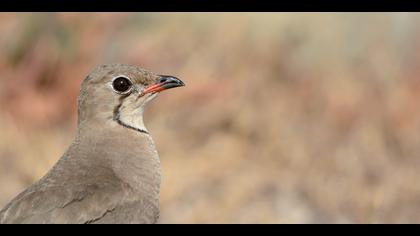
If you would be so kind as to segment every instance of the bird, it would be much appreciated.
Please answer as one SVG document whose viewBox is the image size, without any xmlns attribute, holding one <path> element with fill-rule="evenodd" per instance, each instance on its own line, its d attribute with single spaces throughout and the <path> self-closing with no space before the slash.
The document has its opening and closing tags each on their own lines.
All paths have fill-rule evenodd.
<svg viewBox="0 0 420 236">
<path fill-rule="evenodd" d="M 150 224 L 157 223 L 160 215 L 159 200 L 161 177 L 160 159 L 153 140 L 143 121 L 144 108 L 164 90 L 185 86 L 184 82 L 174 76 L 155 74 L 137 66 L 125 64 L 106 64 L 95 67 L 87 77 L 82 81 L 79 95 L 77 101 L 78 106 L 77 131 L 74 140 L 65 152 L 47 173 L 39 180 L 20 193 L 0 211 L 0 224 Z"/>
</svg>

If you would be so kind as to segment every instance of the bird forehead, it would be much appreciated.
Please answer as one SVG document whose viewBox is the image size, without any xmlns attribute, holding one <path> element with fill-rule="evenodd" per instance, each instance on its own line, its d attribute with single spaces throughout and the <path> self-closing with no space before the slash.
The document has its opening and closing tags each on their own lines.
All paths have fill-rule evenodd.
<svg viewBox="0 0 420 236">
<path fill-rule="evenodd" d="M 117 64 L 111 65 L 103 65 L 98 67 L 89 75 L 91 82 L 95 83 L 104 83 L 108 82 L 114 78 L 121 76 L 128 77 L 133 83 L 148 84 L 153 83 L 156 77 L 156 75 L 151 72 L 139 67 L 131 65 Z"/>
</svg>

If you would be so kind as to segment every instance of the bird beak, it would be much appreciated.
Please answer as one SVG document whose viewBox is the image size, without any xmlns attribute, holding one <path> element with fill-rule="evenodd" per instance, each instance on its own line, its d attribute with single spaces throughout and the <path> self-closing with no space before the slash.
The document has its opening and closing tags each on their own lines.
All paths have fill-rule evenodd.
<svg viewBox="0 0 420 236">
<path fill-rule="evenodd" d="M 179 79 L 173 76 L 159 75 L 159 78 L 157 79 L 157 83 L 149 86 L 144 89 L 142 93 L 143 94 L 160 92 L 161 91 L 173 88 L 185 86 L 185 84 Z"/>
</svg>

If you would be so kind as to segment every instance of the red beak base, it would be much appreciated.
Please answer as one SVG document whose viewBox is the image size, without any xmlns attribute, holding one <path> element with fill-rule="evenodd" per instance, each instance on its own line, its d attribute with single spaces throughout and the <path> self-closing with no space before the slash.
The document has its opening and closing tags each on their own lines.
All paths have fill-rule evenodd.
<svg viewBox="0 0 420 236">
<path fill-rule="evenodd" d="M 152 85 L 145 88 L 142 93 L 143 95 L 149 93 L 156 93 L 165 90 L 178 87 L 185 86 L 185 84 L 179 79 L 173 76 L 167 76 L 161 75 L 159 81 L 158 79 L 158 83 Z"/>
</svg>

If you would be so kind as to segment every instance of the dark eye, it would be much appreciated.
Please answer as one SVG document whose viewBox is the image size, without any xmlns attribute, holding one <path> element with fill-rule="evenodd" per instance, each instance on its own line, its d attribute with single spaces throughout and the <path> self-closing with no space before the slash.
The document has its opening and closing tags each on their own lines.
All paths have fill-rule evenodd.
<svg viewBox="0 0 420 236">
<path fill-rule="evenodd" d="M 113 84 L 112 85 L 115 91 L 122 93 L 126 92 L 132 87 L 132 83 L 131 82 L 128 78 L 124 77 L 118 77 L 113 80 Z"/>
</svg>

